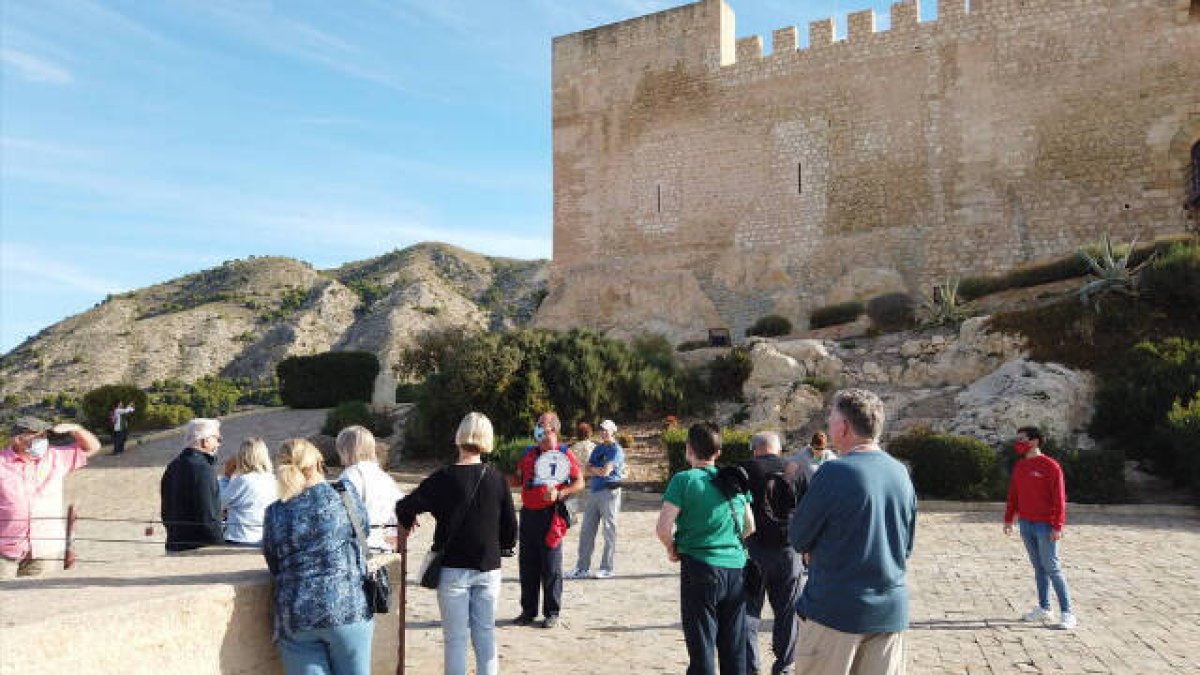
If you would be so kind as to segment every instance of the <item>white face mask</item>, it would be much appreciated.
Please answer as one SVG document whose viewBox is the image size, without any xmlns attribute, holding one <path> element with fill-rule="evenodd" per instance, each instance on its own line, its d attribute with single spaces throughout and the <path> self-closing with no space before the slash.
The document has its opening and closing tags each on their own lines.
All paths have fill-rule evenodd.
<svg viewBox="0 0 1200 675">
<path fill-rule="evenodd" d="M 49 447 L 49 441 L 45 438 L 35 438 L 30 443 L 28 450 L 29 453 L 32 457 L 39 458 L 45 455 Z"/>
</svg>

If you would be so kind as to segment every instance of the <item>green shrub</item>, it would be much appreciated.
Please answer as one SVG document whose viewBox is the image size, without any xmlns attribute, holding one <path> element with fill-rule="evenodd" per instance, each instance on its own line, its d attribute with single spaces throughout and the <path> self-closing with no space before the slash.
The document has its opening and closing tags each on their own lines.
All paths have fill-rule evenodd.
<svg viewBox="0 0 1200 675">
<path fill-rule="evenodd" d="M 369 400 L 373 391 L 374 381 L 380 369 L 377 357 L 370 352 L 328 352 L 320 355 L 287 358 L 280 362 L 276 369 L 279 380 L 279 391 L 283 403 L 294 408 L 315 408 L 330 407 L 345 401 Z"/>
<path fill-rule="evenodd" d="M 787 335 L 792 332 L 792 323 L 787 318 L 774 314 L 760 317 L 746 332 L 746 336 L 773 337 Z"/>
<path fill-rule="evenodd" d="M 395 396 L 397 403 L 413 403 L 418 399 L 422 385 L 419 383 L 406 383 L 397 384 Z"/>
<path fill-rule="evenodd" d="M 348 426 L 359 425 L 365 427 L 378 437 L 390 437 L 393 433 L 393 426 L 389 416 L 373 412 L 365 401 L 345 401 L 331 409 L 327 414 L 326 420 L 321 430 L 322 435 L 335 436 Z"/>
<path fill-rule="evenodd" d="M 1190 486 L 1200 498 L 1200 391 L 1187 403 L 1176 401 L 1168 414 L 1166 435 L 1172 455 L 1172 465 L 1178 468 L 1174 476 L 1176 483 Z"/>
<path fill-rule="evenodd" d="M 868 301 L 866 310 L 873 327 L 882 332 L 894 332 L 907 329 L 913 326 L 916 320 L 916 304 L 913 298 L 906 293 L 895 292 L 885 294 L 872 298 Z"/>
<path fill-rule="evenodd" d="M 811 313 L 809 319 L 809 325 L 811 329 L 815 329 L 852 322 L 864 314 L 866 310 L 864 304 L 858 301 L 851 301 L 818 308 Z"/>
<path fill-rule="evenodd" d="M 81 402 L 84 426 L 96 432 L 108 433 L 112 431 L 109 415 L 119 401 L 134 405 L 135 411 L 125 418 L 129 423 L 129 429 L 138 429 L 142 423 L 148 403 L 148 395 L 135 385 L 123 384 L 101 386 L 86 393 Z"/>
<path fill-rule="evenodd" d="M 1189 243 L 1175 243 L 1150 265 L 1142 271 L 1140 279 L 1140 291 L 1156 304 L 1190 308 L 1194 311 L 1200 311 L 1200 242 L 1193 241 Z"/>
<path fill-rule="evenodd" d="M 497 438 L 494 443 L 493 452 L 486 456 L 488 463 L 503 473 L 511 475 L 515 473 L 518 461 L 527 449 L 534 444 L 534 439 L 526 437 L 520 437 L 511 439 Z"/>
<path fill-rule="evenodd" d="M 735 464 L 749 459 L 753 456 L 750 447 L 751 433 L 734 429 L 721 429 L 722 448 L 716 464 L 720 466 Z M 687 429 L 682 427 L 671 427 L 663 431 L 661 441 L 667 456 L 669 468 L 669 476 L 691 467 L 686 458 Z"/>
<path fill-rule="evenodd" d="M 148 430 L 171 429 L 183 425 L 195 416 L 191 408 L 183 405 L 173 404 L 158 404 L 152 403 L 148 405 L 140 428 Z"/>
<path fill-rule="evenodd" d="M 1128 492 L 1124 472 L 1125 456 L 1118 446 L 1102 445 L 1092 450 L 1082 450 L 1071 447 L 1065 447 L 1054 439 L 1046 438 L 1041 446 L 1041 452 L 1058 461 L 1063 471 L 1067 497 L 1070 502 L 1097 504 L 1123 503 L 1128 501 Z M 1018 458 L 1010 443 L 1003 448 L 1001 464 L 1006 467 L 1006 472 L 1009 476 Z"/>
<path fill-rule="evenodd" d="M 1151 469 L 1160 475 L 1173 476 L 1187 467 L 1175 465 L 1176 458 L 1164 436 L 1169 412 L 1177 400 L 1190 401 L 1200 389 L 1200 341 L 1191 341 L 1180 338 L 1169 338 L 1160 342 L 1145 342 L 1137 344 L 1123 359 L 1115 371 L 1103 377 L 1096 396 L 1096 407 L 1090 430 L 1095 437 L 1114 440 L 1133 458 L 1149 460 Z"/>
<path fill-rule="evenodd" d="M 715 399 L 724 400 L 740 399 L 742 395 L 742 387 L 752 372 L 753 364 L 749 357 L 748 351 L 741 347 L 734 347 L 730 351 L 715 358 L 709 365 L 708 383 L 708 394 Z"/>
<path fill-rule="evenodd" d="M 918 428 L 890 441 L 887 449 L 892 455 L 910 463 L 914 487 L 919 494 L 925 497 L 944 499 L 978 500 L 994 499 L 1001 493 L 998 454 L 985 443 L 975 438 L 935 432 L 925 428 Z"/>
<path fill-rule="evenodd" d="M 709 347 L 709 342 L 706 338 L 701 340 L 690 340 L 679 343 L 675 348 L 677 352 L 683 352 L 692 351 Z"/>
</svg>

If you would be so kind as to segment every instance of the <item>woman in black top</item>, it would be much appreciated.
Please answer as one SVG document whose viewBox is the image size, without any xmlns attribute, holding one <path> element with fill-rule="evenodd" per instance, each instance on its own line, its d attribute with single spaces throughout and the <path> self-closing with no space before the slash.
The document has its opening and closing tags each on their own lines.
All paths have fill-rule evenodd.
<svg viewBox="0 0 1200 675">
<path fill-rule="evenodd" d="M 475 649 L 477 675 L 493 675 L 499 672 L 497 651 L 494 636 L 495 615 L 500 589 L 500 557 L 511 554 L 516 542 L 516 519 L 511 492 L 502 474 L 481 462 L 481 454 L 492 452 L 493 430 L 489 419 L 481 413 L 471 412 L 463 419 L 456 434 L 458 458 L 455 464 L 439 469 L 424 479 L 414 491 L 396 504 L 396 512 L 401 540 L 406 540 L 419 513 L 431 512 L 436 521 L 433 547 L 444 553 L 443 566 L 437 591 L 444 639 L 444 672 L 448 675 L 464 675 L 467 671 L 467 642 L 469 638 Z"/>
</svg>

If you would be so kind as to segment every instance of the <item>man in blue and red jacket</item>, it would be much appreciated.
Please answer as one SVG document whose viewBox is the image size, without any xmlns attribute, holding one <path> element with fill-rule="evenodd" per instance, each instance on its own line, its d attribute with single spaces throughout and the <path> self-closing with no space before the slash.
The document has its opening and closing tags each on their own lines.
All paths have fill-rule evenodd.
<svg viewBox="0 0 1200 675">
<path fill-rule="evenodd" d="M 585 483 L 577 461 L 566 445 L 558 443 L 561 423 L 556 413 L 547 411 L 539 417 L 534 432 L 536 444 L 530 447 L 518 462 L 516 476 L 521 492 L 522 505 L 519 523 L 519 570 L 522 612 L 513 622 L 518 625 L 531 625 L 538 614 L 539 591 L 543 596 L 543 628 L 553 628 L 557 623 L 561 605 L 562 587 L 562 563 L 560 502 L 585 488 Z"/>
</svg>

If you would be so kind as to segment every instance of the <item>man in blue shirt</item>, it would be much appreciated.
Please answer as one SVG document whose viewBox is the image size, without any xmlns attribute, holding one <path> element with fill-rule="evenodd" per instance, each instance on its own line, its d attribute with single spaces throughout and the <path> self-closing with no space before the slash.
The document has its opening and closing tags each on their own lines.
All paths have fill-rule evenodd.
<svg viewBox="0 0 1200 675">
<path fill-rule="evenodd" d="M 835 394 L 828 422 L 829 437 L 840 458 L 817 471 L 790 524 L 789 537 L 793 547 L 809 559 L 809 578 L 795 607 L 803 622 L 797 647 L 796 674 L 852 673 L 895 674 L 904 673 L 903 632 L 908 627 L 908 597 L 905 578 L 907 560 L 912 551 L 916 524 L 916 497 L 906 468 L 880 448 L 878 440 L 884 425 L 884 405 L 874 393 L 851 388 Z"/>
<path fill-rule="evenodd" d="M 625 462 L 623 450 L 615 438 L 617 427 L 613 421 L 605 419 L 600 425 L 601 443 L 595 446 L 589 456 L 585 474 L 588 478 L 589 491 L 580 535 L 577 564 L 566 576 L 574 579 L 591 577 L 590 564 L 598 526 L 603 525 L 604 546 L 599 569 L 595 573 L 595 578 L 610 578 L 614 572 L 617 521 L 621 500 L 621 483 L 625 474 Z"/>
</svg>

